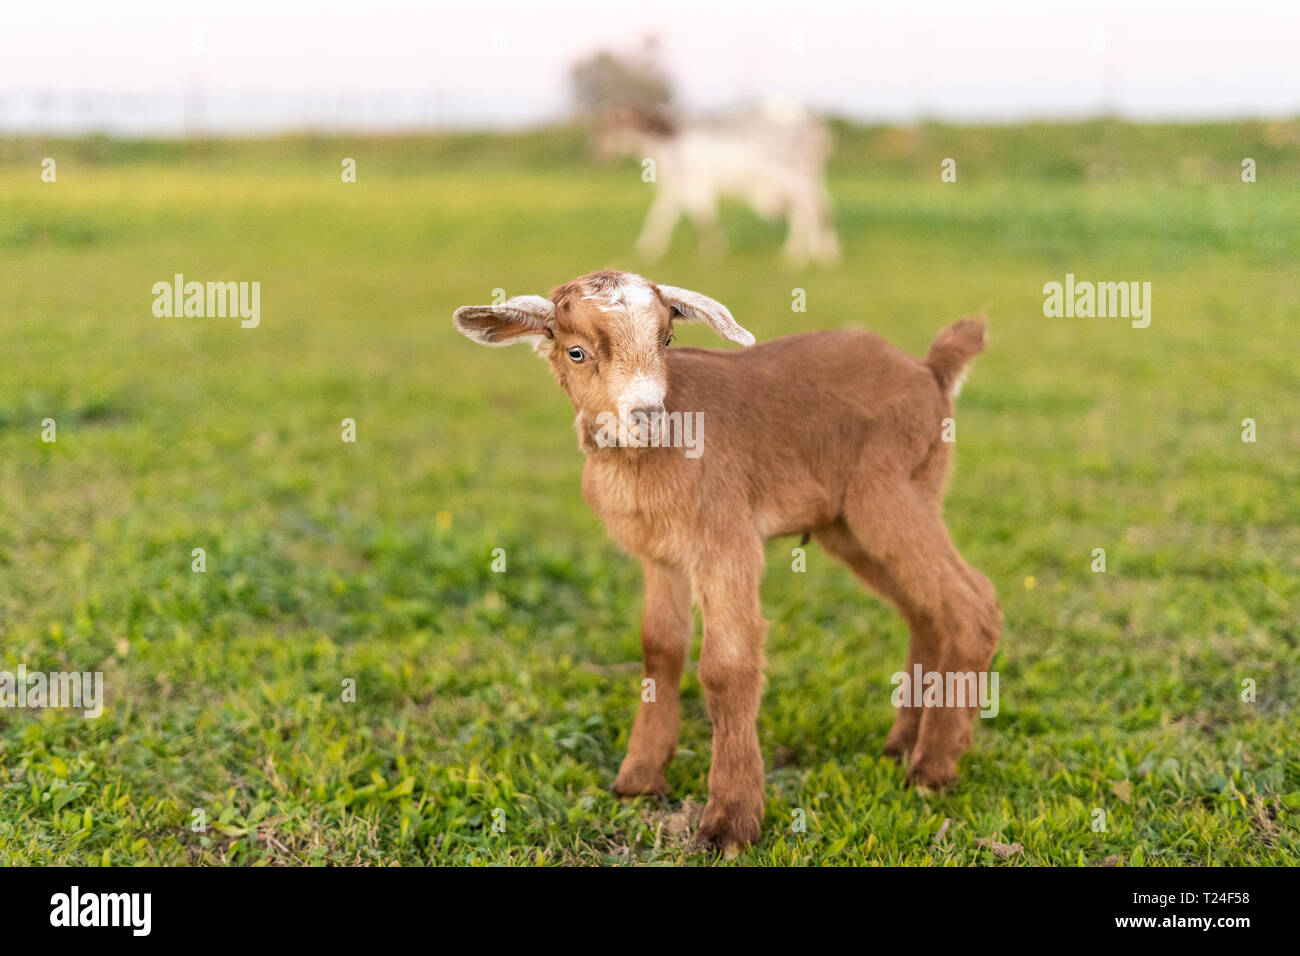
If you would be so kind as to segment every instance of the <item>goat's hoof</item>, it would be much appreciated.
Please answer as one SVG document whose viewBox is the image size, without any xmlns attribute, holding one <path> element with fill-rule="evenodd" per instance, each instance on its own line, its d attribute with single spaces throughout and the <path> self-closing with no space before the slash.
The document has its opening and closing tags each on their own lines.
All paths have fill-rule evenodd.
<svg viewBox="0 0 1300 956">
<path fill-rule="evenodd" d="M 624 766 L 619 772 L 611 789 L 614 794 L 622 798 L 628 798 L 645 795 L 654 796 L 664 796 L 670 791 L 663 772 L 658 770 L 650 771 L 634 766 Z"/>
<path fill-rule="evenodd" d="M 733 808 L 725 811 L 710 802 L 704 810 L 699 827 L 694 836 L 693 842 L 696 848 L 720 851 L 726 859 L 735 859 L 748 845 L 758 842 L 761 830 L 761 815 Z"/>
<path fill-rule="evenodd" d="M 902 744 L 895 744 L 887 741 L 883 751 L 885 755 L 894 759 L 899 762 L 903 762 L 910 754 L 910 749 Z"/>
<path fill-rule="evenodd" d="M 912 761 L 907 774 L 907 782 L 921 792 L 926 792 L 942 790 L 958 779 L 956 759 L 927 754 Z"/>
<path fill-rule="evenodd" d="M 899 731 L 895 729 L 891 729 L 884 746 L 885 755 L 900 761 L 910 756 L 915 746 L 917 734 L 913 731 Z"/>
</svg>

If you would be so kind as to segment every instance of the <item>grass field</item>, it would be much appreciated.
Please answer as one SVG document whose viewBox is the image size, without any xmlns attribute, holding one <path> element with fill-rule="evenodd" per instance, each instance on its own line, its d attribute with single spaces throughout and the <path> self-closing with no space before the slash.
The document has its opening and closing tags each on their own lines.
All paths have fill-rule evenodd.
<svg viewBox="0 0 1300 956">
<path fill-rule="evenodd" d="M 601 864 L 710 862 L 685 844 L 705 795 L 711 729 L 695 673 L 686 675 L 682 747 L 668 774 L 672 799 L 620 802 L 609 793 L 639 696 L 640 568 L 614 548 L 579 496 L 581 464 L 566 400 L 528 349 L 482 350 L 453 332 L 455 306 L 535 291 L 598 267 L 638 268 L 630 249 L 650 197 L 637 165 L 589 166 L 577 130 L 515 136 L 161 143 L 0 140 L 0 669 L 104 671 L 108 706 L 98 721 L 64 710 L 0 711 L 0 864 Z M 890 675 L 905 665 L 906 627 L 814 545 L 806 573 L 791 573 L 791 539 L 771 543 L 763 609 L 772 623 L 760 732 L 769 779 L 764 838 L 738 864 L 1300 864 L 1300 125 L 1160 127 L 1099 123 L 983 129 L 841 129 L 830 182 L 846 257 L 838 269 L 791 273 L 775 265 L 782 228 L 728 209 L 729 258 L 702 262 L 687 228 L 649 276 L 716 296 L 761 340 L 808 328 L 869 327 L 916 354 L 948 319 L 985 308 L 994 338 L 958 401 L 958 444 L 946 520 L 961 550 L 995 582 L 1008 623 L 998 655 L 1002 712 L 981 725 L 953 790 L 920 796 L 881 750 L 892 716 Z M 262 325 L 245 331 L 234 318 L 154 318 L 151 286 L 180 272 L 190 279 L 260 281 Z M 1151 281 L 1153 320 L 1044 318 L 1042 286 L 1065 278 Z M 958 182 L 940 183 L 941 158 L 957 159 Z M 340 182 L 341 158 L 357 159 L 358 182 Z M 1242 157 L 1258 162 L 1258 183 L 1241 182 Z M 40 182 L 44 156 L 57 159 L 57 183 Z M 356 419 L 357 443 L 340 441 L 342 418 Z M 806 289 L 807 313 L 791 312 L 793 288 Z M 193 548 L 206 549 L 206 573 L 191 571 Z M 57 442 L 40 440 L 44 418 L 56 419 Z M 1258 441 L 1242 442 L 1242 419 L 1255 419 Z M 678 341 L 712 345 L 694 325 Z"/>
</svg>

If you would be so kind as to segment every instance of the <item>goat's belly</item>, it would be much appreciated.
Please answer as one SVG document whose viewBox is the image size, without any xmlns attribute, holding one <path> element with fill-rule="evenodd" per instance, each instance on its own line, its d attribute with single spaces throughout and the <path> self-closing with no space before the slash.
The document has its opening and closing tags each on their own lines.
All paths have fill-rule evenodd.
<svg viewBox="0 0 1300 956">
<path fill-rule="evenodd" d="M 758 531 L 764 539 L 805 533 L 835 521 L 841 509 L 840 502 L 833 500 L 823 483 L 809 474 L 798 478 L 790 478 L 773 489 L 773 493 L 757 504 L 754 511 L 754 521 Z"/>
<path fill-rule="evenodd" d="M 761 512 L 755 517 L 760 535 L 766 540 L 779 537 L 809 533 L 834 521 L 836 516 L 825 508 L 812 508 L 804 510 L 775 512 L 767 511 Z"/>
</svg>

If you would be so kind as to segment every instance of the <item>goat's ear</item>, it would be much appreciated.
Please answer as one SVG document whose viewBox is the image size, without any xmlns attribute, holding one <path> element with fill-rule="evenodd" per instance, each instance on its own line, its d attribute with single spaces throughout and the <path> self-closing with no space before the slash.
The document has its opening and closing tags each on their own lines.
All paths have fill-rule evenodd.
<svg viewBox="0 0 1300 956">
<path fill-rule="evenodd" d="M 659 290 L 666 303 L 686 322 L 705 322 L 722 338 L 746 346 L 755 344 L 755 337 L 737 323 L 728 309 L 721 303 L 704 295 L 676 287 L 660 285 Z"/>
<path fill-rule="evenodd" d="M 535 346 L 552 337 L 555 315 L 554 303 L 536 294 L 512 297 L 500 305 L 463 306 L 455 311 L 453 321 L 458 331 L 480 344 L 491 346 L 502 346 L 526 341 Z"/>
</svg>

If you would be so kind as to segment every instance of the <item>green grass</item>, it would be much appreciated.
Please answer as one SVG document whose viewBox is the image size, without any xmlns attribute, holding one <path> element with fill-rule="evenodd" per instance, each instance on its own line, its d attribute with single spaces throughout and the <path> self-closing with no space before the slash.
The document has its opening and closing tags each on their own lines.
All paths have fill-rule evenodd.
<svg viewBox="0 0 1300 956">
<path fill-rule="evenodd" d="M 682 749 L 669 771 L 672 800 L 620 802 L 608 793 L 639 697 L 639 567 L 613 547 L 579 496 L 581 462 L 564 397 L 527 349 L 481 350 L 452 331 L 456 305 L 538 290 L 598 267 L 638 268 L 629 251 L 650 197 L 635 165 L 588 166 L 577 130 L 499 136 L 162 143 L 0 140 L 0 670 L 103 670 L 109 691 L 105 716 L 92 722 L 66 711 L 0 711 L 0 863 L 213 864 L 700 863 L 682 839 L 705 796 L 711 730 L 694 670 L 685 679 Z M 831 180 L 846 256 L 839 269 L 791 274 L 775 266 L 780 227 L 728 209 L 729 259 L 701 262 L 687 228 L 650 276 L 717 296 L 761 339 L 810 328 L 871 327 L 915 353 L 952 317 L 986 308 L 994 339 L 963 392 L 947 522 L 965 556 L 994 580 L 1008 621 L 1000 650 L 1001 714 L 981 724 L 952 791 L 920 796 L 880 751 L 892 717 L 889 676 L 905 663 L 905 626 L 814 546 L 804 574 L 790 572 L 790 540 L 772 543 L 763 607 L 772 624 L 760 732 L 769 779 L 764 838 L 740 864 L 1295 864 L 1300 861 L 1300 493 L 1300 131 L 1296 124 L 1148 127 L 1093 123 L 984 129 L 842 129 Z M 150 286 L 173 275 L 262 282 L 262 327 L 243 331 L 235 319 L 154 319 Z M 1044 319 L 1041 287 L 1064 276 L 1153 282 L 1153 324 L 1139 331 L 1121 319 Z M 939 159 L 957 158 L 958 183 L 939 183 Z M 58 183 L 39 182 L 41 157 L 58 159 Z M 339 182 L 341 157 L 357 158 L 359 182 Z M 1239 182 L 1243 156 L 1259 161 L 1258 183 Z M 1005 861 L 976 840 L 1022 845 Z M 340 442 L 342 418 L 357 420 L 358 443 Z M 207 573 L 190 572 L 193 548 L 207 549 Z M 790 311 L 792 288 L 807 290 L 808 312 Z M 685 327 L 683 344 L 710 344 L 705 330 Z M 57 443 L 40 442 L 45 417 L 57 420 Z M 507 573 L 491 572 L 492 549 L 506 549 Z M 1258 442 L 1240 441 L 1245 417 L 1258 422 Z M 1107 572 L 1091 572 L 1092 549 L 1106 549 Z M 356 680 L 356 703 L 341 700 L 343 679 Z"/>
</svg>

